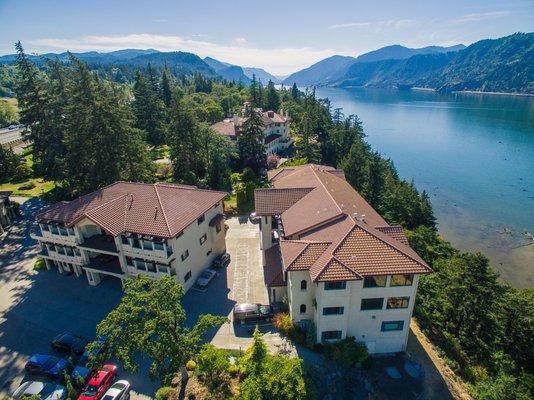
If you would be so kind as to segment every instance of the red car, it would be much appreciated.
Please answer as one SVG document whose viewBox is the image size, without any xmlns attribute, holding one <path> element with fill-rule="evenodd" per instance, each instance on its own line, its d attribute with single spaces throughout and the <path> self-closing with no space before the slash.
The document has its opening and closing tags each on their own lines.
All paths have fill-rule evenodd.
<svg viewBox="0 0 534 400">
<path fill-rule="evenodd" d="M 117 366 L 110 364 L 106 364 L 97 373 L 93 374 L 82 392 L 78 398 L 78 400 L 99 400 L 107 390 L 112 384 L 116 376 L 117 372 Z"/>
</svg>

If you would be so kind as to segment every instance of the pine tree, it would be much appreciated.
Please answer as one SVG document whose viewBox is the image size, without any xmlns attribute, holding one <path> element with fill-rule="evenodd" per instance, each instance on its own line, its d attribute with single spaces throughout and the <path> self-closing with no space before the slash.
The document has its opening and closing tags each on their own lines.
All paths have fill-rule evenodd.
<svg viewBox="0 0 534 400">
<path fill-rule="evenodd" d="M 170 70 L 166 65 L 165 67 L 162 74 L 161 83 L 161 91 L 160 96 L 166 107 L 169 107 L 171 103 L 172 97 L 171 74 Z"/>
<path fill-rule="evenodd" d="M 146 76 L 139 71 L 136 74 L 134 86 L 134 97 L 133 106 L 136 118 L 136 127 L 143 130 L 147 133 L 147 137 L 150 143 L 157 145 L 164 143 L 165 128 L 164 126 L 166 117 L 165 114 L 165 106 L 163 102 L 160 98 L 155 73 L 150 65 Z"/>
<path fill-rule="evenodd" d="M 277 91 L 276 91 L 274 83 L 270 80 L 269 81 L 267 88 L 267 109 L 269 110 L 278 111 L 280 106 L 280 99 Z"/>
<path fill-rule="evenodd" d="M 291 90 L 291 96 L 294 100 L 298 100 L 300 94 L 297 86 L 296 83 L 294 83 Z"/>
<path fill-rule="evenodd" d="M 249 97 L 251 104 L 252 102 L 253 107 L 261 107 L 260 103 L 259 102 L 260 97 L 259 93 L 258 82 L 255 74 L 253 74 L 252 79 L 252 81 L 249 88 Z"/>
<path fill-rule="evenodd" d="M 260 113 L 256 111 L 252 104 L 247 104 L 245 108 L 244 119 L 237 141 L 238 150 L 242 167 L 248 167 L 252 169 L 256 175 L 260 175 L 267 166 L 264 142 L 263 123 Z"/>
</svg>

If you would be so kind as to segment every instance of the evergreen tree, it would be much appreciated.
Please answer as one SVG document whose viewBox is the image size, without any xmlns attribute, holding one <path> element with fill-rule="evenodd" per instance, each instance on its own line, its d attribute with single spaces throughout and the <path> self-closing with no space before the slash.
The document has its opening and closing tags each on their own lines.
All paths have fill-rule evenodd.
<svg viewBox="0 0 534 400">
<path fill-rule="evenodd" d="M 152 144 L 158 145 L 164 143 L 165 121 L 165 106 L 163 102 L 160 98 L 155 75 L 153 69 L 149 66 L 148 71 L 148 75 L 144 76 L 140 71 L 137 71 L 133 90 L 134 94 L 133 106 L 136 118 L 136 127 L 143 130 L 147 133 L 148 139 Z"/>
<path fill-rule="evenodd" d="M 13 178 L 15 174 L 16 168 L 19 164 L 20 158 L 16 155 L 15 155 L 11 149 L 0 146 L 0 183 L 5 182 Z"/>
<path fill-rule="evenodd" d="M 269 110 L 278 111 L 280 106 L 280 98 L 274 84 L 270 79 L 267 88 L 267 110 Z"/>
<path fill-rule="evenodd" d="M 237 141 L 237 145 L 242 167 L 250 167 L 256 175 L 260 175 L 266 167 L 266 158 L 264 142 L 263 123 L 260 113 L 257 112 L 252 104 L 247 104 L 245 108 L 244 119 Z"/>
<path fill-rule="evenodd" d="M 294 83 L 291 90 L 291 96 L 294 100 L 298 100 L 300 94 L 297 86 L 296 83 Z"/>
<path fill-rule="evenodd" d="M 249 101 L 252 103 L 253 107 L 261 107 L 259 89 L 258 82 L 255 74 L 253 74 L 252 79 L 252 81 L 249 88 Z"/>
<path fill-rule="evenodd" d="M 168 67 L 166 65 L 165 67 L 162 74 L 161 83 L 161 91 L 160 96 L 166 107 L 168 107 L 171 105 L 172 95 L 171 77 L 171 73 Z"/>
</svg>

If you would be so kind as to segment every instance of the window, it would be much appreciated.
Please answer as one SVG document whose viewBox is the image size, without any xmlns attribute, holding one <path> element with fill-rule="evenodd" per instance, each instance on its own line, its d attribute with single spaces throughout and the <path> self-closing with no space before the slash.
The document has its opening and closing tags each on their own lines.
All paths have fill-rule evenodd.
<svg viewBox="0 0 534 400">
<path fill-rule="evenodd" d="M 134 238 L 132 241 L 132 247 L 140 249 L 141 247 L 141 246 L 140 242 L 138 238 Z"/>
<path fill-rule="evenodd" d="M 367 299 L 362 299 L 361 306 L 361 310 L 381 310 L 383 307 L 383 298 L 365 298 Z"/>
<path fill-rule="evenodd" d="M 197 219 L 197 224 L 200 225 L 204 222 L 205 218 L 205 216 L 203 215 Z"/>
<path fill-rule="evenodd" d="M 302 280 L 300 284 L 300 289 L 304 291 L 307 290 L 307 282 L 306 280 Z"/>
<path fill-rule="evenodd" d="M 73 236 L 75 235 L 74 230 L 73 228 L 67 228 L 67 232 L 70 237 L 72 235 Z"/>
<path fill-rule="evenodd" d="M 403 331 L 404 321 L 383 321 L 381 325 L 381 330 L 382 332 L 391 331 Z"/>
<path fill-rule="evenodd" d="M 346 281 L 338 281 L 336 282 L 325 282 L 324 287 L 325 290 L 342 290 L 346 289 Z"/>
<path fill-rule="evenodd" d="M 126 257 L 126 262 L 128 266 L 132 266 L 133 264 L 133 259 L 130 257 Z"/>
<path fill-rule="evenodd" d="M 200 245 L 203 245 L 207 240 L 207 236 L 205 233 L 201 238 L 200 236 L 199 242 L 200 240 Z"/>
<path fill-rule="evenodd" d="M 344 312 L 344 307 L 324 307 L 323 310 L 323 315 L 342 315 Z"/>
<path fill-rule="evenodd" d="M 147 270 L 150 272 L 156 272 L 156 267 L 154 262 L 146 262 Z"/>
<path fill-rule="evenodd" d="M 221 222 L 218 222 L 215 227 L 216 229 L 216 233 L 219 233 L 221 230 Z"/>
<path fill-rule="evenodd" d="M 154 250 L 161 251 L 165 250 L 164 249 L 164 247 L 163 243 L 158 242 L 154 242 L 153 244 L 154 248 Z"/>
<path fill-rule="evenodd" d="M 126 245 L 129 245 L 129 241 L 127 237 L 123 235 L 121 235 L 121 242 Z"/>
<path fill-rule="evenodd" d="M 52 234 L 59 235 L 59 229 L 55 226 L 50 226 L 50 231 Z"/>
<path fill-rule="evenodd" d="M 42 224 L 41 227 L 42 230 L 45 231 L 49 231 L 49 226 L 46 224 Z"/>
<path fill-rule="evenodd" d="M 189 252 L 187 249 L 181 256 L 181 260 L 184 261 L 189 257 Z"/>
<path fill-rule="evenodd" d="M 341 339 L 341 336 L 342 332 L 338 330 L 333 330 L 335 331 L 323 331 L 321 335 L 322 341 L 331 340 Z"/>
<path fill-rule="evenodd" d="M 413 282 L 413 274 L 401 274 L 399 275 L 392 275 L 391 278 L 390 286 L 411 286 Z"/>
<path fill-rule="evenodd" d="M 387 309 L 407 308 L 409 304 L 409 297 L 392 297 L 387 299 Z"/>
<path fill-rule="evenodd" d="M 210 249 L 206 254 L 206 256 L 208 256 L 212 253 L 212 249 Z"/>
<path fill-rule="evenodd" d="M 149 250 L 151 251 L 153 250 L 153 246 L 151 241 L 145 240 L 142 241 L 144 251 L 145 250 Z"/>
<path fill-rule="evenodd" d="M 386 286 L 386 282 L 387 276 L 368 276 L 370 277 L 365 277 L 364 280 L 363 287 L 366 288 L 380 287 L 384 287 Z"/>
<path fill-rule="evenodd" d="M 306 306 L 305 304 L 301 304 L 300 307 L 300 313 L 302 314 L 306 313 Z"/>
<path fill-rule="evenodd" d="M 184 281 L 187 282 L 191 277 L 191 271 L 189 271 L 185 274 L 184 279 Z"/>
</svg>

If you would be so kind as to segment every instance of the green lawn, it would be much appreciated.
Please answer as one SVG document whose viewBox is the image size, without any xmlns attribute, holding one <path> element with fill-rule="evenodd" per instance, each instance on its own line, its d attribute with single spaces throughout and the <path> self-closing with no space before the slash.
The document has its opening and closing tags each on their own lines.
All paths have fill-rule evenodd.
<svg viewBox="0 0 534 400">
<path fill-rule="evenodd" d="M 46 181 L 42 178 L 32 178 L 28 180 L 20 182 L 12 183 L 8 183 L 0 184 L 0 191 L 13 191 L 12 196 L 33 197 L 39 196 L 48 192 L 55 188 L 55 181 Z M 31 189 L 19 189 L 22 187 L 30 183 L 34 183 L 35 187 Z"/>
</svg>

